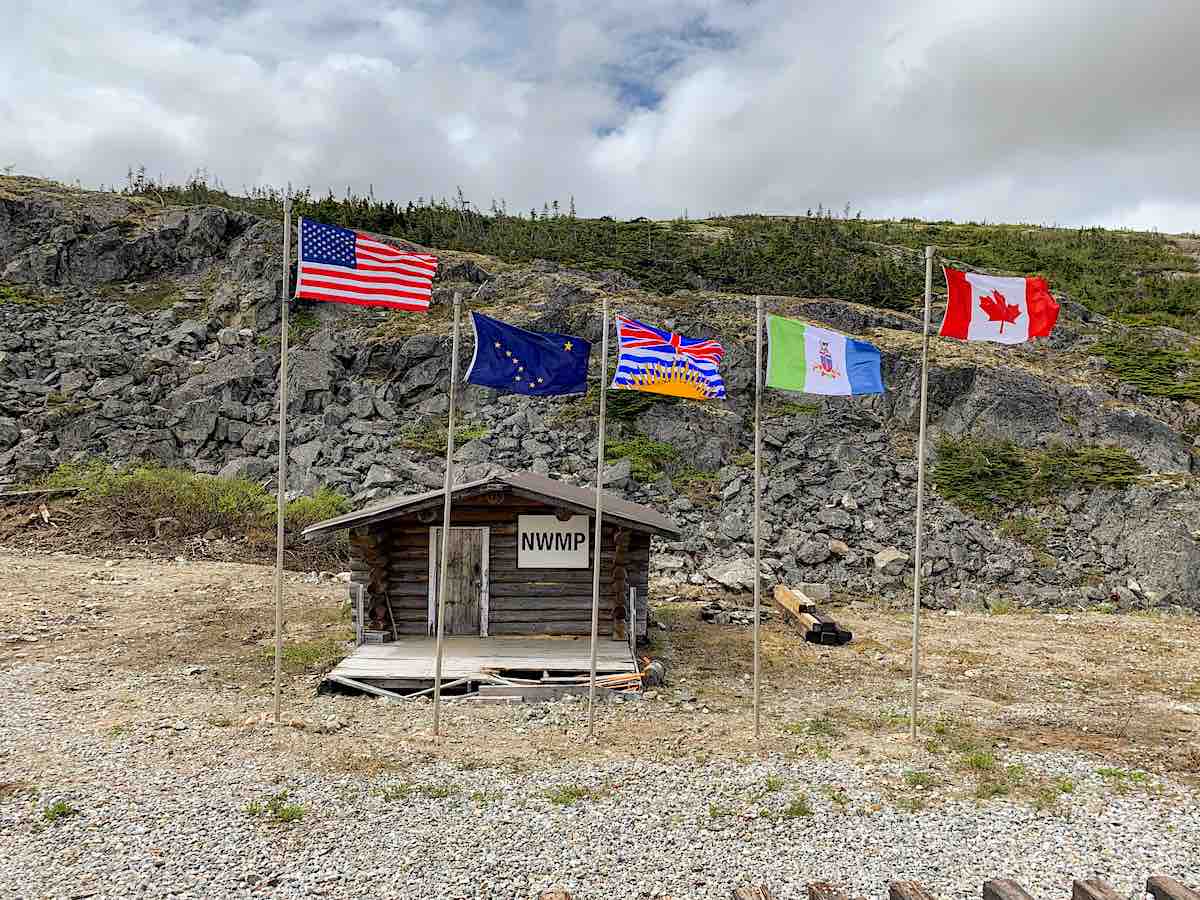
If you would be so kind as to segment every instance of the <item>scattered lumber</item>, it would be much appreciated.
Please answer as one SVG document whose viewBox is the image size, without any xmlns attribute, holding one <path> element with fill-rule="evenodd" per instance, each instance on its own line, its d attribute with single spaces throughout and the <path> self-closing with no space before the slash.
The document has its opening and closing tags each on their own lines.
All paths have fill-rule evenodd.
<svg viewBox="0 0 1200 900">
<path fill-rule="evenodd" d="M 807 892 L 808 900 L 849 900 L 846 894 L 840 889 L 834 885 L 828 882 L 815 882 L 807 884 Z"/>
<path fill-rule="evenodd" d="M 1097 878 L 1077 879 L 1073 881 L 1072 892 L 1072 900 L 1125 900 L 1107 882 Z"/>
<path fill-rule="evenodd" d="M 983 900 L 1034 900 L 1016 881 L 1010 879 L 992 879 L 984 883 L 982 891 Z"/>
<path fill-rule="evenodd" d="M 1194 890 L 1171 877 L 1158 875 L 1148 878 L 1146 885 L 1146 892 L 1152 894 L 1155 900 L 1200 900 L 1200 891 Z"/>
<path fill-rule="evenodd" d="M 935 900 L 937 899 L 918 882 L 906 880 L 891 882 L 888 889 L 889 893 L 889 900 Z"/>
<path fill-rule="evenodd" d="M 785 615 L 785 616 L 804 630 L 804 637 L 807 642 L 829 646 L 838 646 L 848 643 L 852 640 L 852 632 L 841 628 L 834 619 L 821 611 L 805 591 L 778 584 L 774 590 L 774 603 Z"/>
<path fill-rule="evenodd" d="M 773 897 L 766 885 L 751 885 L 736 888 L 732 894 L 733 900 L 773 900 Z"/>
</svg>

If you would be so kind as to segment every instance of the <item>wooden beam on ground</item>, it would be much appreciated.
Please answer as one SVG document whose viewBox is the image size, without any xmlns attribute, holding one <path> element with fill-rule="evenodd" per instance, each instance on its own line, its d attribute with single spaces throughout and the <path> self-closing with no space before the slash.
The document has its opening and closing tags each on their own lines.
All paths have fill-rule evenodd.
<svg viewBox="0 0 1200 900">
<path fill-rule="evenodd" d="M 1094 878 L 1090 879 L 1074 879 L 1072 890 L 1072 900 L 1125 900 L 1124 896 L 1119 894 L 1106 882 L 1101 879 Z"/>
<path fill-rule="evenodd" d="M 888 889 L 889 895 L 889 900 L 936 900 L 935 896 L 925 889 L 919 882 L 908 880 L 891 882 Z"/>
<path fill-rule="evenodd" d="M 1020 884 L 1011 879 L 993 879 L 983 883 L 982 894 L 983 900 L 1033 900 L 1030 894 L 1025 891 Z"/>
<path fill-rule="evenodd" d="M 794 620 L 799 620 L 800 615 L 815 608 L 815 604 L 805 595 L 786 586 L 781 584 L 775 586 L 773 596 L 775 605 Z"/>
<path fill-rule="evenodd" d="M 1192 889 L 1173 878 L 1159 875 L 1148 878 L 1146 885 L 1146 892 L 1151 893 L 1156 900 L 1200 900 L 1200 892 Z"/>
<path fill-rule="evenodd" d="M 808 900 L 849 900 L 848 896 L 839 887 L 827 882 L 814 882 L 807 885 L 807 892 Z"/>
<path fill-rule="evenodd" d="M 773 900 L 773 897 L 766 885 L 749 885 L 736 888 L 732 895 L 733 900 Z"/>
<path fill-rule="evenodd" d="M 402 701 L 408 698 L 404 696 L 345 676 L 330 674 L 325 679 L 375 696 L 394 701 Z"/>
</svg>

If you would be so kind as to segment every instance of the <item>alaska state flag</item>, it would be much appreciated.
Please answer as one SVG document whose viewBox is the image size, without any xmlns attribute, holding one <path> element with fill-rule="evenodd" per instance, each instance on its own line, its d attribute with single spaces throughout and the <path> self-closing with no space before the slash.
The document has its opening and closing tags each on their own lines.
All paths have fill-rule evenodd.
<svg viewBox="0 0 1200 900">
<path fill-rule="evenodd" d="M 646 324 L 623 315 L 617 315 L 619 353 L 616 372 L 611 385 L 613 389 L 636 390 L 694 399 L 725 399 L 725 386 L 718 367 L 724 355 L 724 347 L 715 339 L 691 338 Z"/>
<path fill-rule="evenodd" d="M 854 339 L 835 331 L 772 315 L 767 315 L 768 344 L 767 387 L 823 395 L 853 395 L 882 393 L 884 389 L 881 373 L 881 356 L 878 348 L 867 342 Z"/>
<path fill-rule="evenodd" d="M 465 381 L 507 392 L 535 396 L 546 396 L 586 392 L 586 379 L 591 343 L 577 336 L 529 331 L 472 311 L 472 323 L 475 334 L 475 350 Z"/>
</svg>

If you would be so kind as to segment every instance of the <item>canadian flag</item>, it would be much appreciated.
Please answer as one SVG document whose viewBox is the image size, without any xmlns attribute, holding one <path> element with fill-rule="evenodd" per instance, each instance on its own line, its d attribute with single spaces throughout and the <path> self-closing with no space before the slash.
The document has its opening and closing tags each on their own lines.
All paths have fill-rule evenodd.
<svg viewBox="0 0 1200 900">
<path fill-rule="evenodd" d="M 1060 307 L 1051 294 L 1044 278 L 998 277 L 943 268 L 948 290 L 948 303 L 939 334 L 964 340 L 983 340 L 1009 344 L 1023 343 L 1033 338 L 1048 336 L 1056 323 Z"/>
</svg>

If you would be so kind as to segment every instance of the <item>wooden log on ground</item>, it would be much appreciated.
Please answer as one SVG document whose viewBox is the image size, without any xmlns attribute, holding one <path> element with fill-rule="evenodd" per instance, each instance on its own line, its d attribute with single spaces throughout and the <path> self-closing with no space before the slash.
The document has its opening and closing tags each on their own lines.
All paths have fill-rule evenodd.
<svg viewBox="0 0 1200 900">
<path fill-rule="evenodd" d="M 983 900 L 1033 900 L 1030 894 L 1025 891 L 1020 884 L 1011 879 L 994 879 L 984 882 L 982 890 Z"/>
<path fill-rule="evenodd" d="M 1101 879 L 1094 878 L 1090 879 L 1074 879 L 1072 890 L 1072 900 L 1124 900 L 1123 896 L 1119 894 L 1106 882 Z"/>
<path fill-rule="evenodd" d="M 1148 878 L 1146 885 L 1146 892 L 1152 894 L 1155 900 L 1200 900 L 1200 891 L 1194 890 L 1171 877 L 1158 875 Z"/>
<path fill-rule="evenodd" d="M 935 900 L 937 899 L 918 882 L 914 881 L 897 881 L 889 883 L 889 900 Z"/>
<path fill-rule="evenodd" d="M 782 584 L 775 586 L 773 596 L 776 607 L 794 620 L 798 621 L 801 614 L 816 608 L 813 603 L 808 597 Z"/>
<path fill-rule="evenodd" d="M 807 892 L 808 900 L 849 900 L 846 894 L 838 887 L 828 882 L 815 882 L 807 884 Z"/>
<path fill-rule="evenodd" d="M 736 888 L 732 894 L 733 900 L 773 900 L 773 897 L 766 885 L 749 885 Z"/>
</svg>

